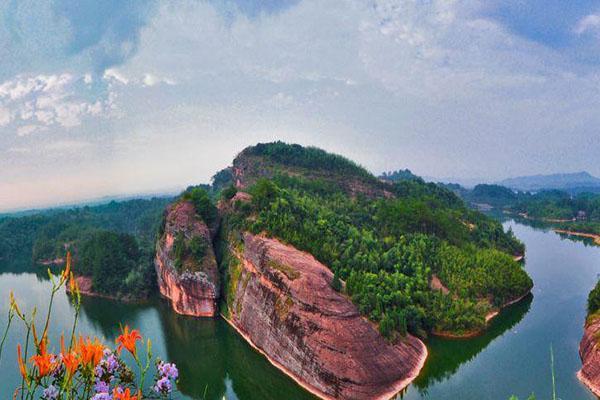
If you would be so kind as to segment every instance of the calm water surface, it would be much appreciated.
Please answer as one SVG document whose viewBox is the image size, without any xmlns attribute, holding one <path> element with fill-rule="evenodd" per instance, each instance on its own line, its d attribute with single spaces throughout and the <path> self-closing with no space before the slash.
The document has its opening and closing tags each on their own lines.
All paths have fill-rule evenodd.
<svg viewBox="0 0 600 400">
<path fill-rule="evenodd" d="M 551 396 L 550 347 L 554 348 L 556 377 L 559 396 L 564 400 L 595 399 L 577 380 L 575 374 L 580 367 L 578 345 L 582 332 L 587 294 L 595 284 L 600 268 L 600 249 L 584 242 L 567 240 L 552 232 L 509 222 L 515 233 L 527 246 L 526 268 L 534 281 L 533 296 L 503 312 L 494 322 L 485 335 L 471 340 L 449 340 L 433 339 L 428 342 L 430 357 L 421 375 L 400 398 L 408 400 L 424 399 L 507 400 L 512 393 L 524 398 L 533 392 L 542 400 Z M 88 298 L 84 300 L 79 327 L 81 331 L 110 342 L 118 335 L 120 322 L 138 328 L 152 340 L 155 354 L 179 364 L 181 379 L 179 385 L 181 398 L 220 400 L 271 400 L 314 399 L 254 351 L 222 320 L 195 319 L 175 315 L 162 300 L 150 305 L 125 305 L 102 299 Z M 29 309 L 35 305 L 47 304 L 50 283 L 41 274 L 5 272 L 0 276 L 0 307 L 3 316 L 8 312 L 8 292 L 13 290 L 22 308 Z M 16 343 L 23 338 L 23 331 L 13 328 L 0 363 L 3 373 L 0 377 L 0 399 L 11 398 L 10 388 L 19 384 L 15 353 Z M 55 341 L 61 333 L 70 331 L 74 309 L 62 291 L 56 300 L 52 334 Z"/>
</svg>

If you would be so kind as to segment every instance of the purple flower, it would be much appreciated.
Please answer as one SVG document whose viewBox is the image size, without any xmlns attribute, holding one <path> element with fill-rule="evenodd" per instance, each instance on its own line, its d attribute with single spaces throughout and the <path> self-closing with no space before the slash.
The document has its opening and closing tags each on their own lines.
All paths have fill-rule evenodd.
<svg viewBox="0 0 600 400">
<path fill-rule="evenodd" d="M 51 363 L 58 366 L 54 368 L 51 374 L 52 377 L 55 378 L 59 377 L 64 371 L 64 365 L 62 362 L 62 354 L 59 354 L 55 356 L 53 355 L 51 358 Z"/>
<path fill-rule="evenodd" d="M 59 394 L 58 390 L 55 386 L 51 385 L 44 389 L 43 391 L 42 398 L 46 400 L 56 400 Z"/>
<path fill-rule="evenodd" d="M 107 393 L 110 391 L 109 384 L 101 380 L 97 380 L 95 384 L 94 389 L 96 393 Z"/>
<path fill-rule="evenodd" d="M 165 363 L 161 361 L 161 362 L 158 363 L 157 368 L 159 376 L 164 377 L 175 380 L 178 378 L 178 370 L 175 364 L 173 363 Z"/>
<path fill-rule="evenodd" d="M 112 352 L 105 350 L 104 353 L 104 357 L 101 359 L 99 364 L 95 367 L 94 374 L 96 378 L 96 383 L 103 382 L 108 383 L 112 382 L 115 378 L 115 374 L 119 368 L 119 362 L 116 356 Z"/>
<path fill-rule="evenodd" d="M 170 379 L 165 376 L 158 380 L 154 386 L 154 391 L 161 394 L 166 394 L 170 393 L 172 389 L 172 385 Z"/>
</svg>

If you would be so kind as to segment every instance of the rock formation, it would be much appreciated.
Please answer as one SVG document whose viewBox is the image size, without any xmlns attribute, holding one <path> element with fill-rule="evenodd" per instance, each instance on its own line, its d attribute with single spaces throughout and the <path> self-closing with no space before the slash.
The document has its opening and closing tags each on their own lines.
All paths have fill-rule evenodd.
<svg viewBox="0 0 600 400">
<path fill-rule="evenodd" d="M 595 318 L 591 317 L 586 323 L 584 331 L 584 335 L 580 343 L 579 351 L 583 366 L 577 375 L 581 382 L 585 384 L 595 395 L 600 397 L 600 350 L 598 337 L 600 337 L 600 318 Z"/>
<path fill-rule="evenodd" d="M 196 213 L 193 204 L 187 201 L 179 201 L 167 207 L 162 235 L 157 244 L 155 266 L 158 278 L 158 286 L 161 294 L 170 300 L 173 308 L 177 313 L 194 316 L 214 316 L 218 313 L 217 301 L 220 291 L 219 273 L 213 250 L 211 233 L 208 227 Z M 192 250 L 192 243 L 201 243 L 200 256 Z M 175 249 L 177 239 L 180 243 L 180 249 Z"/>
<path fill-rule="evenodd" d="M 390 344 L 379 333 L 374 325 L 362 317 L 349 299 L 331 288 L 332 272 L 310 255 L 273 239 L 244 233 L 242 245 L 231 249 L 230 276 L 227 288 L 228 320 L 254 347 L 267 356 L 271 362 L 313 393 L 324 399 L 387 399 L 403 389 L 417 376 L 427 356 L 426 346 L 418 339 L 409 335 L 395 344 Z"/>
</svg>

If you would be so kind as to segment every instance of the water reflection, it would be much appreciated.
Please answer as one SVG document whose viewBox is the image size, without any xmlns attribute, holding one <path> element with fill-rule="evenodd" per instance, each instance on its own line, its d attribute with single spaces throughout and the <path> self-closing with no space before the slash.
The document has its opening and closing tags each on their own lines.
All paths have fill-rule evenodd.
<svg viewBox="0 0 600 400">
<path fill-rule="evenodd" d="M 160 319 L 164 333 L 167 357 L 179 365 L 181 378 L 178 387 L 182 393 L 194 398 L 203 398 L 204 394 L 207 400 L 236 399 L 315 399 L 311 395 L 299 387 L 289 378 L 270 365 L 266 359 L 255 351 L 222 319 L 196 319 L 174 314 L 165 303 L 158 306 Z"/>
<path fill-rule="evenodd" d="M 420 376 L 412 383 L 422 395 L 427 395 L 427 388 L 431 385 L 451 378 L 458 370 L 461 365 L 473 359 L 493 341 L 518 324 L 529 311 L 533 298 L 532 294 L 519 302 L 505 309 L 491 322 L 489 327 L 484 334 L 471 339 L 447 339 L 432 337 L 427 342 L 429 356 Z"/>
<path fill-rule="evenodd" d="M 196 399 L 216 400 L 275 399 L 283 398 L 296 399 L 315 399 L 267 362 L 265 358 L 256 352 L 222 319 L 194 318 L 179 315 L 173 312 L 166 301 L 156 301 L 150 304 L 125 304 L 105 299 L 88 297 L 82 300 L 82 315 L 93 329 L 109 339 L 113 339 L 118 335 L 122 322 L 137 327 L 145 325 L 144 334 L 162 342 L 165 351 L 160 356 L 177 364 L 180 371 L 178 390 L 183 395 Z M 148 319 L 153 317 L 157 319 L 156 323 L 149 323 Z"/>
</svg>

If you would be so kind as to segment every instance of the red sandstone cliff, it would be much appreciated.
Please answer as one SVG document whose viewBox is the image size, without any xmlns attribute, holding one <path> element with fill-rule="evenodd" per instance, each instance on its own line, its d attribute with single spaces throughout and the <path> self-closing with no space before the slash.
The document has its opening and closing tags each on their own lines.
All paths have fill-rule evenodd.
<svg viewBox="0 0 600 400">
<path fill-rule="evenodd" d="M 580 343 L 579 351 L 583 366 L 577 375 L 581 382 L 585 384 L 595 395 L 600 397 L 600 347 L 598 342 L 598 338 L 600 334 L 600 318 L 594 318 L 586 323 L 583 337 Z"/>
<path fill-rule="evenodd" d="M 243 249 L 233 250 L 236 259 L 230 264 L 230 280 L 228 287 L 229 320 L 238 331 L 273 363 L 310 391 L 325 399 L 387 399 L 404 388 L 417 376 L 427 356 L 426 346 L 419 340 L 409 335 L 395 346 L 387 342 L 372 324 L 360 316 L 358 310 L 349 299 L 331 288 L 332 272 L 310 255 L 273 239 L 247 234 L 243 234 Z"/>
<path fill-rule="evenodd" d="M 194 206 L 188 201 L 180 201 L 169 206 L 166 211 L 163 233 L 157 244 L 155 266 L 158 277 L 158 284 L 161 294 L 170 300 L 173 308 L 177 313 L 194 316 L 215 316 L 218 310 L 216 302 L 219 296 L 220 288 L 218 268 L 212 247 L 211 233 L 208 227 L 196 214 Z M 177 266 L 174 244 L 177 236 L 182 234 L 187 247 L 195 237 L 199 237 L 206 243 L 205 254 L 199 261 L 191 254 L 184 253 L 183 258 Z"/>
</svg>

